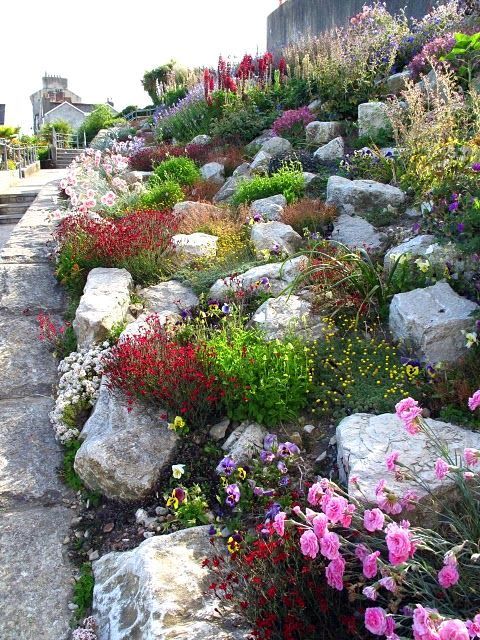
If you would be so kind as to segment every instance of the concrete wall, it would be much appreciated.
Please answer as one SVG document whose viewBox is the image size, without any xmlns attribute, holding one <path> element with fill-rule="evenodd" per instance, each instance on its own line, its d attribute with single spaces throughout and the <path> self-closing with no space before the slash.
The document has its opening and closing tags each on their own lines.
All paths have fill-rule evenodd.
<svg viewBox="0 0 480 640">
<path fill-rule="evenodd" d="M 45 114 L 43 121 L 45 123 L 56 122 L 54 121 L 63 120 L 69 122 L 74 129 L 77 129 L 83 122 L 86 116 L 86 114 L 66 103 Z"/>
<path fill-rule="evenodd" d="M 349 18 L 361 11 L 367 0 L 287 0 L 269 15 L 267 23 L 267 47 L 269 51 L 278 52 L 286 45 L 308 35 L 315 35 L 336 26 L 343 26 Z M 414 17 L 421 17 L 431 9 L 433 4 L 433 0 L 386 0 L 387 9 L 394 14 L 406 6 L 407 14 Z"/>
</svg>

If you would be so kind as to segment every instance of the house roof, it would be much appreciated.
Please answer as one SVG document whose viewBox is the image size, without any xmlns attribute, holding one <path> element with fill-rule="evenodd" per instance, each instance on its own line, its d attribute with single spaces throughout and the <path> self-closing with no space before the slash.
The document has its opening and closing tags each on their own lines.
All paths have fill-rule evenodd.
<svg viewBox="0 0 480 640">
<path fill-rule="evenodd" d="M 67 106 L 83 114 L 84 113 L 80 108 L 69 102 L 65 101 L 61 103 L 60 103 L 44 114 L 44 117 L 48 115 L 66 105 Z"/>
</svg>

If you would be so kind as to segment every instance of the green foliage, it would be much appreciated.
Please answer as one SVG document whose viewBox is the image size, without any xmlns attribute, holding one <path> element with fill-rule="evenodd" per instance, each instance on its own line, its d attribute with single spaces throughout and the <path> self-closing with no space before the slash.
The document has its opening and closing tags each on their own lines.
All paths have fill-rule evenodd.
<svg viewBox="0 0 480 640">
<path fill-rule="evenodd" d="M 187 157 L 173 157 L 165 160 L 155 167 L 154 174 L 149 181 L 149 186 L 155 187 L 168 181 L 175 182 L 182 186 L 192 186 L 201 176 L 200 172 L 194 161 Z"/>
<path fill-rule="evenodd" d="M 455 33 L 455 46 L 449 53 L 440 59 L 445 60 L 453 65 L 458 75 L 463 81 L 467 88 L 472 87 L 472 82 L 475 74 L 480 68 L 480 31 L 472 35 L 460 33 Z"/>
<path fill-rule="evenodd" d="M 359 136 L 353 141 L 352 145 L 354 149 L 361 149 L 365 147 L 388 147 L 393 145 L 394 143 L 393 131 L 391 127 L 381 129 L 374 135 L 367 135 Z"/>
<path fill-rule="evenodd" d="M 40 162 L 48 160 L 50 155 L 50 151 L 49 147 L 43 147 L 38 149 L 38 157 Z"/>
<path fill-rule="evenodd" d="M 203 134 L 209 134 L 213 115 L 212 110 L 204 99 L 200 99 L 192 102 L 174 114 L 164 119 L 162 119 L 156 129 L 157 135 L 160 141 L 166 141 L 174 139 L 178 142 L 185 144 L 189 142 L 198 135 Z"/>
<path fill-rule="evenodd" d="M 140 196 L 139 201 L 140 206 L 146 209 L 157 209 L 161 210 L 173 208 L 175 204 L 184 200 L 184 194 L 179 184 L 172 180 L 167 180 L 164 182 L 156 184 L 145 193 Z"/>
<path fill-rule="evenodd" d="M 162 102 L 168 107 L 175 105 L 178 101 L 182 99 L 187 95 L 187 91 L 186 87 L 178 87 L 180 88 L 171 89 L 166 92 L 162 97 Z"/>
<path fill-rule="evenodd" d="M 399 217 L 398 210 L 388 206 L 382 209 L 374 209 L 366 212 L 365 217 L 366 220 L 376 227 L 382 227 L 387 226 L 394 223 L 394 221 Z M 373 179 L 372 177 L 367 179 Z"/>
<path fill-rule="evenodd" d="M 52 143 L 52 133 L 54 129 L 58 134 L 69 135 L 73 133 L 73 128 L 70 123 L 64 120 L 57 120 L 57 121 L 45 123 L 41 128 L 39 133 L 39 137 L 45 142 Z"/>
<path fill-rule="evenodd" d="M 185 499 L 178 504 L 173 500 L 171 500 L 171 496 L 165 496 L 166 501 L 173 509 L 175 516 L 175 520 L 180 524 L 182 528 L 188 528 L 200 525 L 208 524 L 210 520 L 208 516 L 209 506 L 200 486 L 196 484 L 189 488 L 181 487 L 185 492 Z"/>
<path fill-rule="evenodd" d="M 59 335 L 55 345 L 55 357 L 60 360 L 64 359 L 66 357 L 77 349 L 77 341 L 75 333 L 71 324 L 69 324 L 65 329 L 63 333 Z"/>
<path fill-rule="evenodd" d="M 295 163 L 293 163 L 289 166 L 284 166 L 276 173 L 270 176 L 257 176 L 250 180 L 241 182 L 232 200 L 233 205 L 248 204 L 255 200 L 278 194 L 283 194 L 289 204 L 294 202 L 303 195 L 305 188 L 302 169 Z"/>
<path fill-rule="evenodd" d="M 79 620 L 85 617 L 92 605 L 93 600 L 94 578 L 91 563 L 83 563 L 80 568 L 80 574 L 79 579 L 75 582 L 73 590 L 73 601 L 78 607 L 75 611 L 75 618 Z"/>
<path fill-rule="evenodd" d="M 154 105 L 159 105 L 162 101 L 162 96 L 165 91 L 172 88 L 176 88 L 177 85 L 184 85 L 188 77 L 188 71 L 180 66 L 172 59 L 167 63 L 153 69 L 144 73 L 142 80 L 143 89 L 148 93 Z"/>
<path fill-rule="evenodd" d="M 385 184 L 396 183 L 397 179 L 398 169 L 394 156 L 385 156 L 383 152 L 377 146 L 372 146 L 368 151 L 356 150 L 352 155 L 348 155 L 344 161 L 342 161 L 342 165 L 350 179 L 363 179 L 374 180 Z"/>
<path fill-rule="evenodd" d="M 88 115 L 78 129 L 78 134 L 82 139 L 84 132 L 86 137 L 87 143 L 91 141 L 97 134 L 100 130 L 111 127 L 115 122 L 116 117 L 109 106 L 104 104 L 100 104 Z"/>
<path fill-rule="evenodd" d="M 231 104 L 227 103 L 224 108 L 221 119 L 213 123 L 211 130 L 213 136 L 222 140 L 242 142 L 246 143 L 251 141 L 272 124 L 275 119 L 277 114 L 272 111 L 266 111 L 260 110 L 254 103 L 238 103 L 236 102 Z"/>
<path fill-rule="evenodd" d="M 84 486 L 82 481 L 74 469 L 74 462 L 76 454 L 81 445 L 81 441 L 73 439 L 66 443 L 64 449 L 64 453 L 62 469 L 62 478 L 66 485 L 74 491 L 77 492 L 83 490 Z M 70 404 L 65 410 L 63 420 L 71 418 L 70 413 L 66 411 L 72 406 Z M 77 427 L 76 420 L 73 425 Z"/>
<path fill-rule="evenodd" d="M 136 105 L 127 105 L 123 110 L 119 112 L 118 117 L 124 117 L 131 113 L 132 113 L 138 110 L 140 108 Z"/>
<path fill-rule="evenodd" d="M 232 321 L 224 323 L 221 329 L 211 336 L 206 344 L 215 352 L 216 356 L 212 364 L 213 370 L 219 378 L 225 392 L 224 402 L 228 416 L 235 420 L 251 419 L 267 426 L 275 426 L 283 421 L 295 419 L 307 403 L 311 386 L 311 362 L 310 349 L 300 340 L 293 337 L 284 341 L 277 340 L 266 341 L 261 332 L 251 328 L 247 329 Z"/>
<path fill-rule="evenodd" d="M 20 127 L 16 127 L 5 125 L 0 125 L 0 139 L 5 138 L 7 139 L 15 137 L 19 132 L 20 131 Z"/>
</svg>

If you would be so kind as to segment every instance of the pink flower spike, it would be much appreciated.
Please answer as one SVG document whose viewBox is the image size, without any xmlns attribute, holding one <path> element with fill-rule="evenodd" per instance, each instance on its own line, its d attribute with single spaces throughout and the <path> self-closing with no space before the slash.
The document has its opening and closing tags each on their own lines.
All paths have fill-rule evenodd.
<svg viewBox="0 0 480 640">
<path fill-rule="evenodd" d="M 386 466 L 388 471 L 393 472 L 395 471 L 396 465 L 397 462 L 400 454 L 399 451 L 393 451 L 393 452 L 389 454 L 386 458 Z"/>
<path fill-rule="evenodd" d="M 480 407 L 480 389 L 478 389 L 473 395 L 473 396 L 469 398 L 468 402 L 468 406 L 471 411 L 473 411 Z"/>
<path fill-rule="evenodd" d="M 440 480 L 444 480 L 447 476 L 450 470 L 450 469 L 449 465 L 444 461 L 445 460 L 438 458 L 435 464 L 435 472 L 436 478 Z"/>
</svg>

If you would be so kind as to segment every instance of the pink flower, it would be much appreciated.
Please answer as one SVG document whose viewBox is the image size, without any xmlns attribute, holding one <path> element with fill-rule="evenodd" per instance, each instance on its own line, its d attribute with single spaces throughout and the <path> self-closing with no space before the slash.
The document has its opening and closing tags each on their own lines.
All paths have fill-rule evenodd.
<svg viewBox="0 0 480 640">
<path fill-rule="evenodd" d="M 384 577 L 379 580 L 379 584 L 389 591 L 393 593 L 396 593 L 397 589 L 397 585 L 394 579 L 390 576 L 385 576 L 387 577 Z"/>
<path fill-rule="evenodd" d="M 412 435 L 414 435 L 419 432 L 418 417 L 422 415 L 422 410 L 417 401 L 410 397 L 402 400 L 395 406 L 397 416 L 403 423 L 407 431 Z"/>
<path fill-rule="evenodd" d="M 313 506 L 317 506 L 319 505 L 324 494 L 324 490 L 319 482 L 313 484 L 310 488 L 308 492 L 307 501 Z"/>
<path fill-rule="evenodd" d="M 400 454 L 399 451 L 393 451 L 393 452 L 389 454 L 386 458 L 386 466 L 388 471 L 393 472 L 395 471 L 395 466 Z"/>
<path fill-rule="evenodd" d="M 372 586 L 367 586 L 362 590 L 362 594 L 368 599 L 373 601 L 377 600 L 378 596 L 377 590 Z"/>
<path fill-rule="evenodd" d="M 359 483 L 359 477 L 356 475 L 352 475 L 351 477 L 350 475 L 349 482 L 352 483 L 354 485 L 358 485 Z"/>
<path fill-rule="evenodd" d="M 467 447 L 464 451 L 464 456 L 466 464 L 473 467 L 477 465 L 480 458 L 480 451 L 476 449 L 468 448 Z"/>
<path fill-rule="evenodd" d="M 101 203 L 107 206 L 111 206 L 115 203 L 116 197 L 115 193 L 111 191 L 110 191 L 105 194 L 105 195 L 101 197 Z"/>
<path fill-rule="evenodd" d="M 330 560 L 337 558 L 339 554 L 340 542 L 338 535 L 332 532 L 327 531 L 323 536 L 320 541 L 320 551 L 322 555 L 326 558 Z"/>
<path fill-rule="evenodd" d="M 368 555 L 367 555 L 363 561 L 363 573 L 365 577 L 370 579 L 376 577 L 378 570 L 377 561 L 380 555 L 380 551 L 377 551 Z"/>
<path fill-rule="evenodd" d="M 345 498 L 336 496 L 329 499 L 324 510 L 325 513 L 332 523 L 337 523 L 341 520 L 346 509 L 348 505 L 348 502 Z"/>
<path fill-rule="evenodd" d="M 471 411 L 473 411 L 477 409 L 480 405 L 480 389 L 478 389 L 473 395 L 473 396 L 469 398 L 468 402 L 468 406 Z"/>
<path fill-rule="evenodd" d="M 358 544 L 355 550 L 355 555 L 361 562 L 369 555 L 369 551 L 367 547 L 362 543 L 361 543 L 359 544 Z"/>
<path fill-rule="evenodd" d="M 387 627 L 387 617 L 386 613 L 384 609 L 380 607 L 373 607 L 371 608 L 367 608 L 365 612 L 365 616 L 364 620 L 366 629 L 375 635 L 385 635 Z"/>
<path fill-rule="evenodd" d="M 366 510 L 364 513 L 364 526 L 366 530 L 372 532 L 383 529 L 385 517 L 382 511 L 377 508 L 370 510 Z"/>
<path fill-rule="evenodd" d="M 279 536 L 283 537 L 284 533 L 284 525 L 286 517 L 286 513 L 282 512 L 280 512 L 275 516 L 273 524 L 273 528 Z"/>
<path fill-rule="evenodd" d="M 314 518 L 318 515 L 320 515 L 315 511 L 311 510 L 310 508 L 306 507 L 305 514 L 306 520 L 308 524 L 312 525 Z"/>
<path fill-rule="evenodd" d="M 439 628 L 439 634 L 440 640 L 470 640 L 470 638 L 467 627 L 463 621 L 456 619 L 452 619 L 450 620 L 446 620 L 442 622 Z"/>
<path fill-rule="evenodd" d="M 386 486 L 385 480 L 380 480 L 375 490 L 377 503 L 381 510 L 388 514 L 397 515 L 402 512 L 402 506 L 397 496 L 393 492 L 388 490 Z"/>
<path fill-rule="evenodd" d="M 444 480 L 447 476 L 449 472 L 450 468 L 448 464 L 442 459 L 438 458 L 435 464 L 435 472 L 436 478 L 440 480 Z"/>
<path fill-rule="evenodd" d="M 467 472 L 469 471 L 465 472 L 464 473 L 464 479 L 468 481 L 473 479 L 475 478 L 475 474 L 472 472 Z"/>
<path fill-rule="evenodd" d="M 343 590 L 343 576 L 345 568 L 346 563 L 343 557 L 339 555 L 328 564 L 325 570 L 325 573 L 329 586 L 338 590 L 341 591 Z"/>
<path fill-rule="evenodd" d="M 438 572 L 438 581 L 440 585 L 444 588 L 449 588 L 454 585 L 458 583 L 460 576 L 457 568 L 455 564 L 447 564 Z"/>
<path fill-rule="evenodd" d="M 313 559 L 317 557 L 319 549 L 318 541 L 316 536 L 312 530 L 306 530 L 300 538 L 300 545 L 302 554 Z"/>
<path fill-rule="evenodd" d="M 342 516 L 340 523 L 342 526 L 347 528 L 351 525 L 353 514 L 356 510 L 356 506 L 352 504 L 348 504 L 346 510 Z"/>
<path fill-rule="evenodd" d="M 440 638 L 436 632 L 434 623 L 430 617 L 430 613 L 437 613 L 432 610 L 427 609 L 418 604 L 413 614 L 413 623 L 412 627 L 414 634 L 414 640 L 437 640 Z"/>
<path fill-rule="evenodd" d="M 411 532 L 406 528 L 394 523 L 390 523 L 386 529 L 386 541 L 389 554 L 389 561 L 395 565 L 401 564 L 414 555 L 415 550 L 415 546 L 411 539 Z"/>
<path fill-rule="evenodd" d="M 327 531 L 328 519 L 326 515 L 322 513 L 316 516 L 313 520 L 313 530 L 318 539 L 321 540 Z"/>
<path fill-rule="evenodd" d="M 478 614 L 474 617 L 473 621 L 469 620 L 466 621 L 466 626 L 469 632 L 471 638 L 480 637 L 480 614 Z"/>
</svg>

